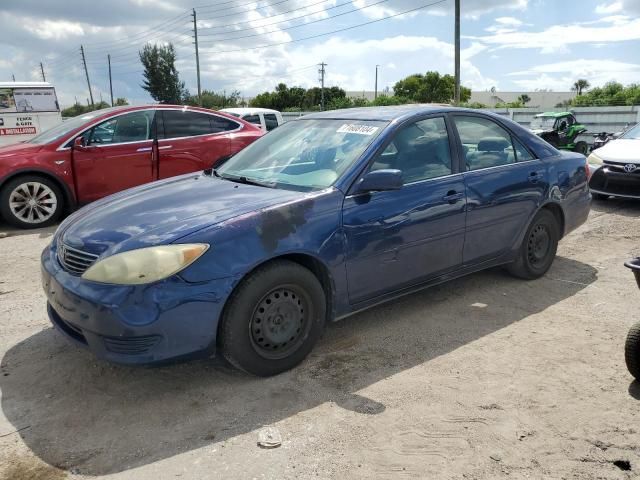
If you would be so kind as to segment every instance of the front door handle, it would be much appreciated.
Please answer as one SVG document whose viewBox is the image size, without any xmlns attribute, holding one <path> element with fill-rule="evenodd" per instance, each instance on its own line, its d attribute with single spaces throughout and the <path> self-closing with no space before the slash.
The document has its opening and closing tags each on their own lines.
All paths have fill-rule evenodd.
<svg viewBox="0 0 640 480">
<path fill-rule="evenodd" d="M 462 199 L 463 199 L 465 193 L 457 192 L 453 191 L 446 192 L 448 193 L 441 199 L 451 204 L 453 204 L 457 202 Z"/>
</svg>

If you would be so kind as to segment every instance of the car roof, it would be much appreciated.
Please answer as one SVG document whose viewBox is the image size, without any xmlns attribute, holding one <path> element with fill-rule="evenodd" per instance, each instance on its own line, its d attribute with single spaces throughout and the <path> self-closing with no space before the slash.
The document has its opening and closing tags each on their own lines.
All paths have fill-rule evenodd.
<svg viewBox="0 0 640 480">
<path fill-rule="evenodd" d="M 546 112 L 535 115 L 537 117 L 551 117 L 555 118 L 560 117 L 571 115 L 574 115 L 570 112 Z"/>
<path fill-rule="evenodd" d="M 241 107 L 228 108 L 220 109 L 220 111 L 225 112 L 239 114 L 265 113 L 280 113 L 279 111 L 272 109 L 263 108 Z"/>
<path fill-rule="evenodd" d="M 468 109 L 457 108 L 444 104 L 410 104 L 406 105 L 355 108 L 318 112 L 306 115 L 300 119 L 329 119 L 352 120 L 394 121 L 418 115 L 429 113 L 437 113 L 451 111 L 473 111 Z"/>
</svg>

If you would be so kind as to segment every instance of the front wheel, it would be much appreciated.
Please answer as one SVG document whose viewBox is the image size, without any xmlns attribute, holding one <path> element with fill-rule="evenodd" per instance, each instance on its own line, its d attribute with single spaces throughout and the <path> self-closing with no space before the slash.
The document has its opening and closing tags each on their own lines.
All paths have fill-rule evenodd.
<svg viewBox="0 0 640 480">
<path fill-rule="evenodd" d="M 319 338 L 324 328 L 326 308 L 326 298 L 321 284 L 311 271 L 297 263 L 286 260 L 277 260 L 259 268 L 241 283 L 233 293 L 225 309 L 219 331 L 219 343 L 223 356 L 237 368 L 258 376 L 271 376 L 295 367 L 308 355 Z"/>
<path fill-rule="evenodd" d="M 519 250 L 517 259 L 511 264 L 507 266 L 508 271 L 515 276 L 521 278 L 529 280 L 535 279 L 542 276 L 547 272 L 554 260 L 556 253 L 560 235 L 558 222 L 553 214 L 548 210 L 541 210 L 534 218 L 528 228 Z"/>
<path fill-rule="evenodd" d="M 574 151 L 575 151 L 584 155 L 587 155 L 588 151 L 588 145 L 585 141 L 580 141 L 575 144 Z"/>
<path fill-rule="evenodd" d="M 628 370 L 636 380 L 640 381 L 640 322 L 632 326 L 627 336 L 625 344 L 625 360 Z"/>
<path fill-rule="evenodd" d="M 62 213 L 64 200 L 60 189 L 56 183 L 48 178 L 35 175 L 26 175 L 12 179 L 5 184 L 0 193 L 0 212 L 7 222 L 17 227 L 29 229 L 45 227 L 55 223 Z"/>
</svg>

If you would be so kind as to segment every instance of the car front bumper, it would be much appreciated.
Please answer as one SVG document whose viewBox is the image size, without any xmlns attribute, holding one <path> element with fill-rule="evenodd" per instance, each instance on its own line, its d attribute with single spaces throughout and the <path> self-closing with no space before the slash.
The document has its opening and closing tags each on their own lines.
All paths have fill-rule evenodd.
<svg viewBox="0 0 640 480">
<path fill-rule="evenodd" d="M 215 351 L 217 327 L 224 303 L 233 287 L 232 277 L 196 283 L 187 283 L 178 276 L 147 285 L 127 286 L 104 284 L 88 281 L 67 272 L 60 265 L 55 254 L 55 248 L 48 247 L 42 252 L 41 261 L 42 285 L 48 300 L 47 308 L 49 317 L 55 328 L 74 343 L 89 349 L 100 359 L 123 364 L 149 364 L 184 358 L 212 355 Z"/>
<path fill-rule="evenodd" d="M 589 165 L 591 176 L 589 186 L 592 193 L 597 194 L 627 198 L 633 198 L 640 199 L 640 166 L 635 172 L 627 173 L 618 168 L 607 165 L 596 167 Z"/>
</svg>

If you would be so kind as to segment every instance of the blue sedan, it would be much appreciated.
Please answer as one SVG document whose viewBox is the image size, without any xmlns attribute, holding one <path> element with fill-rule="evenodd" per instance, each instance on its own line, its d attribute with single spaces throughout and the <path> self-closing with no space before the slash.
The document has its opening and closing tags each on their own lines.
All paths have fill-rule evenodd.
<svg viewBox="0 0 640 480">
<path fill-rule="evenodd" d="M 532 280 L 545 274 L 553 262 L 559 239 L 586 221 L 590 206 L 587 161 L 581 154 L 561 152 L 513 122 L 501 116 L 453 107 L 413 106 L 353 109 L 312 114 L 279 127 L 214 169 L 164 180 L 116 194 L 83 208 L 63 222 L 42 255 L 42 279 L 52 323 L 62 334 L 106 360 L 126 364 L 144 364 L 220 353 L 235 366 L 250 373 L 266 377 L 292 368 L 305 358 L 319 338 L 326 323 L 398 296 L 499 264 L 518 277 Z"/>
</svg>

